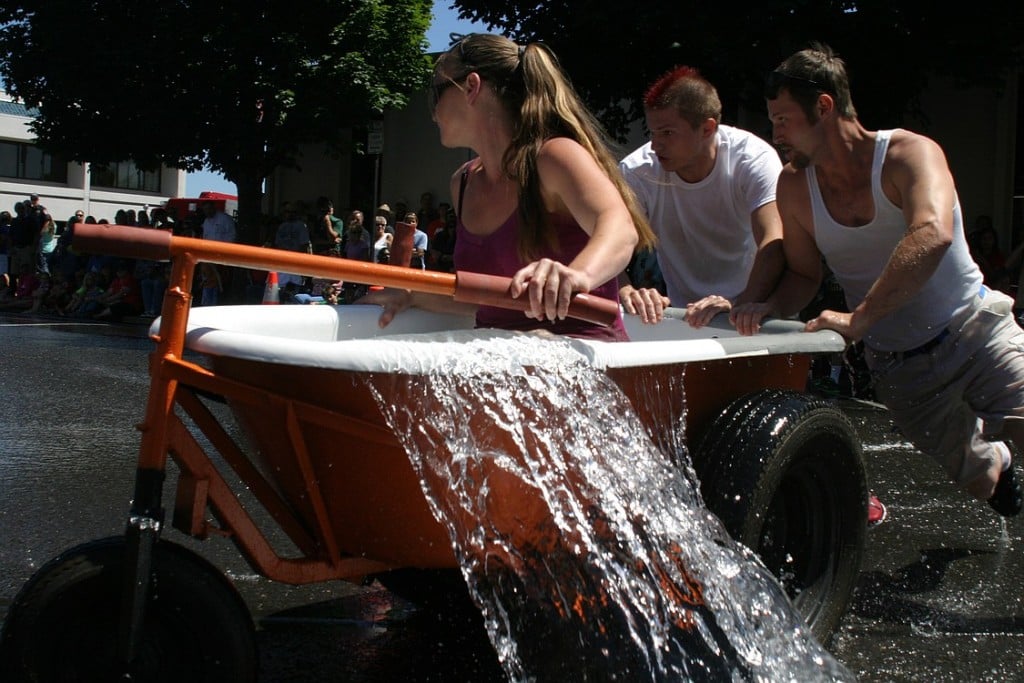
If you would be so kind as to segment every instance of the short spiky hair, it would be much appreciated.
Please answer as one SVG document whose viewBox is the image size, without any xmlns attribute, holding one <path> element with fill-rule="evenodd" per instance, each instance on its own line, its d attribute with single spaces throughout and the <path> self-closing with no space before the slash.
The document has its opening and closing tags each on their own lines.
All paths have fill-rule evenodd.
<svg viewBox="0 0 1024 683">
<path fill-rule="evenodd" d="M 675 107 L 682 118 L 695 127 L 710 117 L 720 123 L 722 109 L 721 102 L 714 86 L 703 77 L 697 68 L 683 65 L 675 67 L 654 81 L 648 88 L 643 97 L 644 108 L 649 110 Z"/>
</svg>

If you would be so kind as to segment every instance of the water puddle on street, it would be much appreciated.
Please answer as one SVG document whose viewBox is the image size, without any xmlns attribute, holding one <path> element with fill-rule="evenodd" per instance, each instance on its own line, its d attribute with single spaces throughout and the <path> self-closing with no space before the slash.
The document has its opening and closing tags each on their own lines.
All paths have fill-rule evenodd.
<svg viewBox="0 0 1024 683">
<path fill-rule="evenodd" d="M 596 370 L 566 341 L 523 335 L 508 339 L 481 340 L 456 345 L 428 376 L 378 375 L 371 382 L 381 410 L 408 453 L 436 517 L 446 526 L 465 578 L 484 617 L 489 636 L 509 680 L 734 681 L 760 680 L 849 681 L 854 677 L 814 639 L 776 581 L 750 551 L 732 541 L 704 505 L 692 484 L 652 442 L 623 392 L 604 373 Z"/>
</svg>

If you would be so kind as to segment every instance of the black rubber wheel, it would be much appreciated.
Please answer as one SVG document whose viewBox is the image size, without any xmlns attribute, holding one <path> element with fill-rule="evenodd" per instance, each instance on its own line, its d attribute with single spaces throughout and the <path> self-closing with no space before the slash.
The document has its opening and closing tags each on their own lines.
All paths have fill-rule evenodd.
<svg viewBox="0 0 1024 683">
<path fill-rule="evenodd" d="M 701 483 L 702 494 L 710 510 L 717 515 L 733 538 L 753 549 L 781 584 L 820 642 L 827 643 L 846 609 L 858 578 L 866 540 L 868 487 L 860 442 L 848 418 L 833 403 L 791 390 L 766 389 L 736 400 L 719 416 L 705 434 L 694 456 L 694 466 Z"/>
<path fill-rule="evenodd" d="M 9 610 L 0 639 L 0 676 L 7 682 L 86 682 L 124 680 L 117 664 L 116 647 L 126 539 L 115 537 L 86 543 L 66 551 L 43 566 L 20 591 Z M 216 683 L 256 681 L 258 661 L 254 626 L 247 607 L 235 589 L 217 568 L 187 549 L 162 540 L 155 547 L 144 627 L 130 680 L 157 683 L 203 682 Z"/>
</svg>

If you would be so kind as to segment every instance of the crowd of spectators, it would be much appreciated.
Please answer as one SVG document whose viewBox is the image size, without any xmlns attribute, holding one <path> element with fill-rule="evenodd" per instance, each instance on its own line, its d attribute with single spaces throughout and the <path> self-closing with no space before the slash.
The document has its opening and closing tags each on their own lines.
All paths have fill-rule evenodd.
<svg viewBox="0 0 1024 683">
<path fill-rule="evenodd" d="M 165 206 L 119 209 L 111 219 L 93 217 L 80 209 L 63 221 L 53 217 L 34 192 L 26 200 L 15 203 L 12 211 L 0 211 L 0 310 L 108 321 L 153 318 L 159 314 L 170 274 L 170 262 L 124 259 L 85 253 L 74 247 L 75 226 L 81 223 L 123 225 L 172 231 L 173 235 L 234 242 L 238 239 L 235 220 L 210 200 L 184 216 L 172 215 Z M 418 211 L 409 210 L 404 202 L 395 202 L 396 211 L 384 203 L 375 210 L 371 228 L 360 209 L 345 210 L 342 217 L 336 216 L 332 200 L 322 196 L 313 204 L 297 201 L 283 205 L 280 215 L 264 216 L 260 232 L 262 245 L 268 247 L 386 264 L 390 262 L 396 219 L 414 226 L 412 261 L 401 265 L 451 272 L 455 237 L 455 217 L 449 203 L 434 204 L 432 193 L 423 193 Z M 196 268 L 193 306 L 264 302 L 267 272 L 203 264 Z M 314 279 L 296 274 L 280 273 L 280 302 L 296 303 L 313 299 L 348 304 L 366 293 L 367 285 Z"/>
<path fill-rule="evenodd" d="M 263 238 L 263 246 L 354 260 L 449 272 L 453 272 L 452 258 L 455 242 L 455 215 L 449 203 L 434 204 L 433 196 L 430 192 L 422 194 L 418 211 L 410 210 L 405 202 L 396 202 L 394 211 L 387 202 L 377 207 L 370 223 L 361 209 L 349 209 L 338 213 L 329 197 L 321 197 L 311 206 L 297 200 L 284 205 L 280 217 L 271 217 Z M 368 290 L 367 284 L 303 277 L 289 273 L 278 273 L 280 303 L 352 303 Z M 392 261 L 392 253 L 398 221 L 411 226 L 412 246 L 409 262 L 398 264 Z M 266 275 L 257 273 L 254 293 L 258 297 L 263 290 L 257 279 Z"/>
<path fill-rule="evenodd" d="M 201 217 L 193 214 L 176 221 L 164 207 L 125 208 L 117 210 L 113 218 L 97 218 L 79 210 L 65 220 L 54 217 L 33 192 L 26 200 L 14 203 L 13 212 L 0 211 L 0 310 L 118 322 L 128 317 L 153 318 L 159 313 L 169 274 L 169 262 L 156 262 L 139 259 L 122 259 L 100 254 L 86 253 L 74 246 L 75 226 L 83 223 L 120 225 L 168 230 L 193 236 L 201 231 Z"/>
</svg>

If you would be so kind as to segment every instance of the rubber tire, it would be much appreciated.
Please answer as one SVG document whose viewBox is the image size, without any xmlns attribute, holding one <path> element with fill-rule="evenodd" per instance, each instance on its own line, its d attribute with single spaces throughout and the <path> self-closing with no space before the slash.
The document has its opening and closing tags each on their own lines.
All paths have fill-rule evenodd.
<svg viewBox="0 0 1024 683">
<path fill-rule="evenodd" d="M 818 640 L 827 644 L 847 608 L 858 579 L 866 541 L 868 486 L 860 441 L 849 419 L 831 402 L 792 390 L 765 389 L 737 399 L 707 429 L 693 460 L 706 504 L 720 519 L 732 537 L 756 552 L 769 570 L 776 576 Z"/>
<path fill-rule="evenodd" d="M 126 540 L 122 536 L 88 542 L 68 550 L 44 565 L 23 587 L 10 607 L 0 639 L 0 677 L 5 681 L 122 681 L 117 665 L 116 648 Z M 145 621 L 131 680 L 153 683 L 167 682 L 250 683 L 257 679 L 258 658 L 254 625 L 247 607 L 231 583 L 215 566 L 183 547 L 161 540 L 155 547 Z"/>
</svg>

